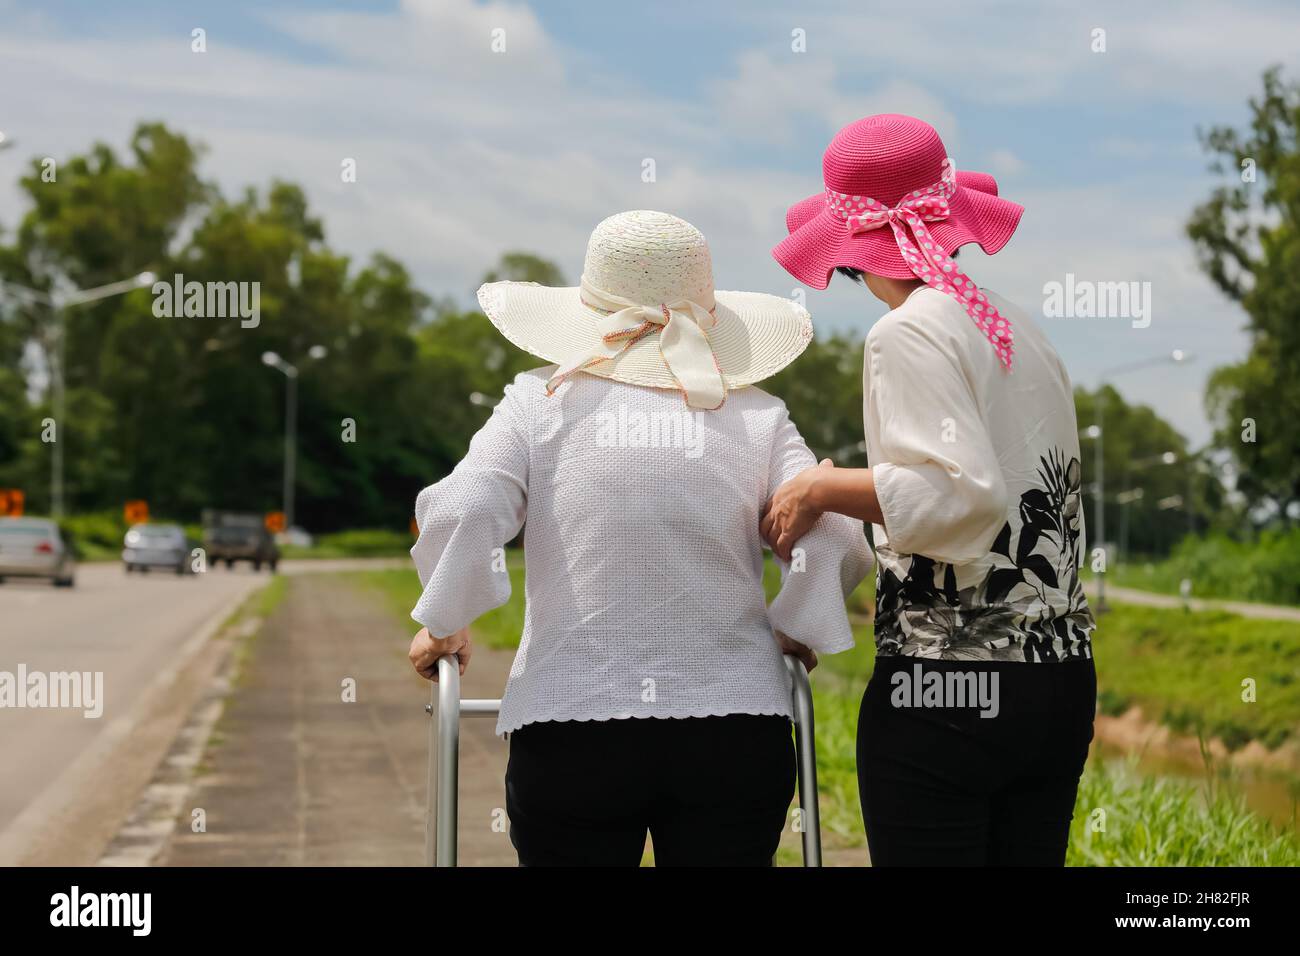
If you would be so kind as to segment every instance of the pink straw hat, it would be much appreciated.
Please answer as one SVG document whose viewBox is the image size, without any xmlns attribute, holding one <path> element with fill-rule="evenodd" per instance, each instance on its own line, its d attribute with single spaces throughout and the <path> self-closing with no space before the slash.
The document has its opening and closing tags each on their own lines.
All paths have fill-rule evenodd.
<svg viewBox="0 0 1300 956">
<path fill-rule="evenodd" d="M 889 278 L 906 279 L 916 276 L 889 228 L 854 232 L 846 228 L 846 214 L 868 208 L 870 199 L 891 209 L 915 191 L 922 192 L 946 180 L 953 182 L 946 216 L 927 227 L 934 241 L 950 253 L 965 243 L 976 242 L 988 254 L 996 253 L 1008 242 L 1018 223 L 1024 207 L 997 196 L 997 184 L 989 174 L 954 171 L 939 135 L 928 123 L 906 115 L 882 114 L 858 120 L 838 131 L 822 158 L 825 190 L 790 207 L 786 217 L 790 235 L 772 250 L 777 261 L 798 280 L 814 288 L 825 289 L 836 267 L 846 266 Z"/>
</svg>

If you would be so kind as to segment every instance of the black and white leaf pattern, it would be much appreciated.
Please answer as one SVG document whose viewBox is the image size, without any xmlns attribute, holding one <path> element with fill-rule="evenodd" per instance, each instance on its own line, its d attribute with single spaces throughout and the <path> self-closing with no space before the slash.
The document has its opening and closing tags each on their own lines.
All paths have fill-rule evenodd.
<svg viewBox="0 0 1300 956">
<path fill-rule="evenodd" d="M 1079 577 L 1081 467 L 1078 458 L 1066 459 L 1064 451 L 1055 448 L 1039 460 L 1039 485 L 1025 491 L 992 545 L 980 581 L 961 580 L 967 570 L 920 555 L 899 555 L 884 547 L 878 549 L 875 630 L 878 653 L 957 659 L 1008 660 L 1051 662 L 1091 656 L 1090 636 L 1095 626 Z"/>
</svg>

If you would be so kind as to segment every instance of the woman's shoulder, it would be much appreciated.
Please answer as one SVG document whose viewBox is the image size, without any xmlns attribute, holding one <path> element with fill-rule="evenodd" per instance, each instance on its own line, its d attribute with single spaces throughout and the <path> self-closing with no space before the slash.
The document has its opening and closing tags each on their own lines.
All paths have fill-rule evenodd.
<svg viewBox="0 0 1300 956">
<path fill-rule="evenodd" d="M 873 325 L 866 337 L 868 345 L 879 349 L 891 345 L 904 348 L 909 342 L 963 349 L 972 346 L 981 346 L 984 337 L 961 304 L 945 292 L 923 285 L 912 293 L 904 303 L 887 313 Z M 998 310 L 1012 320 L 1023 319 L 1026 313 L 1013 303 L 989 289 L 980 286 L 980 290 Z"/>
</svg>

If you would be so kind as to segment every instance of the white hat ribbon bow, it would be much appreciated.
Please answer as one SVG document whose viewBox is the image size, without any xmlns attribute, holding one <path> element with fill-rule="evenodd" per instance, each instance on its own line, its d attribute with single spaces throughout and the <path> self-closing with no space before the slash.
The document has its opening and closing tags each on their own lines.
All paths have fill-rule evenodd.
<svg viewBox="0 0 1300 956">
<path fill-rule="evenodd" d="M 559 366 L 547 383 L 547 393 L 551 395 L 570 374 L 594 364 L 616 358 L 646 335 L 659 331 L 661 357 L 692 408 L 713 409 L 720 407 L 725 399 L 725 385 L 707 334 L 718 322 L 711 309 L 689 299 L 651 305 L 635 302 L 594 287 L 584 277 L 581 281 L 581 299 L 587 307 L 609 313 L 600 317 L 596 324 L 600 339 L 595 345 Z"/>
</svg>

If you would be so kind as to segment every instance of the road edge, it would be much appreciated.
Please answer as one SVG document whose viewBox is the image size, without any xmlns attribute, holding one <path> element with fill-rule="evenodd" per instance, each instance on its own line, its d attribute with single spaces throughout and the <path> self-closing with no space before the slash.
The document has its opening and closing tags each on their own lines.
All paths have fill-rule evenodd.
<svg viewBox="0 0 1300 956">
<path fill-rule="evenodd" d="M 175 739 L 236 645 L 229 622 L 231 614 L 265 589 L 263 585 L 249 595 L 235 595 L 187 640 L 173 660 L 161 668 L 127 713 L 115 719 L 98 739 L 37 795 L 0 835 L 0 866 L 94 865 L 128 818 Z"/>
</svg>

